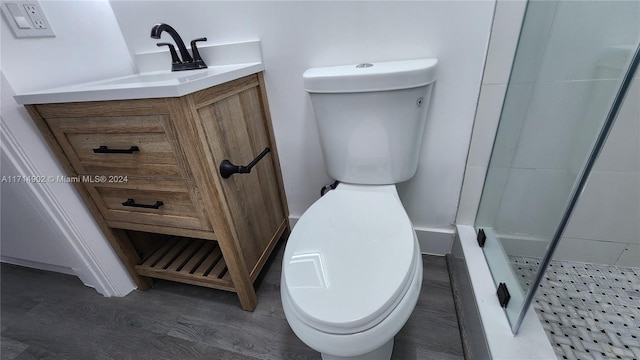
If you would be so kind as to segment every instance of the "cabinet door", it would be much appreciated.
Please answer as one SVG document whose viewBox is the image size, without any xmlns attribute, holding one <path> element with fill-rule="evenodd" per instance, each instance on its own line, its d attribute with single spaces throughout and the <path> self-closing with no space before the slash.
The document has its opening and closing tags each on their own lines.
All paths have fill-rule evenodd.
<svg viewBox="0 0 640 360">
<path fill-rule="evenodd" d="M 250 174 L 236 174 L 226 179 L 220 178 L 225 196 L 248 268 L 251 272 L 283 221 L 285 216 L 280 198 L 272 154 L 268 154 L 254 166 Z M 207 143 L 217 165 L 226 159 L 237 165 L 248 165 L 264 148 L 273 146 L 269 141 L 268 132 L 258 87 L 252 87 L 208 105 L 198 108 L 198 114 L 207 138 Z"/>
</svg>

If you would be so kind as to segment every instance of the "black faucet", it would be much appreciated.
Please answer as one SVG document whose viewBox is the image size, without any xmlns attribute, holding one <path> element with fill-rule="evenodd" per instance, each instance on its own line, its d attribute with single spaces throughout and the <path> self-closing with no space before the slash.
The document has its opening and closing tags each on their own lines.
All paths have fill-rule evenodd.
<svg viewBox="0 0 640 360">
<path fill-rule="evenodd" d="M 158 43 L 157 46 L 168 46 L 172 57 L 172 71 L 190 70 L 207 68 L 207 66 L 201 57 L 197 48 L 196 42 L 203 41 L 207 41 L 206 37 L 195 39 L 191 41 L 191 45 L 193 56 L 193 58 L 189 53 L 182 39 L 175 29 L 169 25 L 162 23 L 153 26 L 151 30 L 151 38 L 160 39 L 162 32 L 167 32 L 173 39 L 181 55 L 182 59 L 179 58 L 173 45 L 169 43 Z"/>
</svg>

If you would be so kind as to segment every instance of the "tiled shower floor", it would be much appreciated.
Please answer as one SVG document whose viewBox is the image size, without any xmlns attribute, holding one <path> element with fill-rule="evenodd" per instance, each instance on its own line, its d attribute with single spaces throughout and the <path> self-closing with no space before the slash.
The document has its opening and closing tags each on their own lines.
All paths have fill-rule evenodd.
<svg viewBox="0 0 640 360">
<path fill-rule="evenodd" d="M 551 261 L 535 297 L 533 306 L 550 340 L 559 359 L 640 359 L 640 268 L 623 267 L 564 261 Z M 534 277 L 541 259 L 515 256 L 509 258 L 523 288 L 527 289 Z"/>
</svg>

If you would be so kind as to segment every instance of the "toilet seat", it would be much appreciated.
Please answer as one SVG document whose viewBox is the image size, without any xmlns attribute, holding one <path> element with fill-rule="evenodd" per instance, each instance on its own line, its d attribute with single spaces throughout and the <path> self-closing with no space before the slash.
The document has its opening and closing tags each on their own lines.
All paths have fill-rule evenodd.
<svg viewBox="0 0 640 360">
<path fill-rule="evenodd" d="M 284 256 L 283 267 L 283 290 L 290 301 L 292 310 L 301 321 L 318 330 L 333 334 L 352 334 L 372 328 L 384 319 L 402 299 L 413 280 L 417 249 L 413 227 L 398 197 L 394 185 L 376 186 L 361 186 L 341 184 L 336 190 L 331 191 L 311 206 L 299 220 L 289 238 Z"/>
</svg>

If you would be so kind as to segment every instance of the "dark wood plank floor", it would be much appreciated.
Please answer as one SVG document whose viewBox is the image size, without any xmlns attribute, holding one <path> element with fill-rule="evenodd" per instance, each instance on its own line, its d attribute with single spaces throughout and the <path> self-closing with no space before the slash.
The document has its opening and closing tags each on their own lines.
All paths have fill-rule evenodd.
<svg viewBox="0 0 640 360">
<path fill-rule="evenodd" d="M 241 311 L 236 295 L 232 293 L 159 280 L 149 292 L 135 291 L 123 298 L 105 298 L 72 276 L 1 264 L 1 359 L 133 359 L 137 360 L 150 359 L 220 359 L 320 359 L 320 355 L 301 342 L 291 331 L 284 316 L 280 300 L 279 285 L 282 247 L 269 264 L 258 286 L 258 306 L 254 313 Z M 424 281 L 418 304 L 409 321 L 396 337 L 393 359 L 464 359 L 446 266 L 445 258 L 424 255 Z"/>
</svg>

